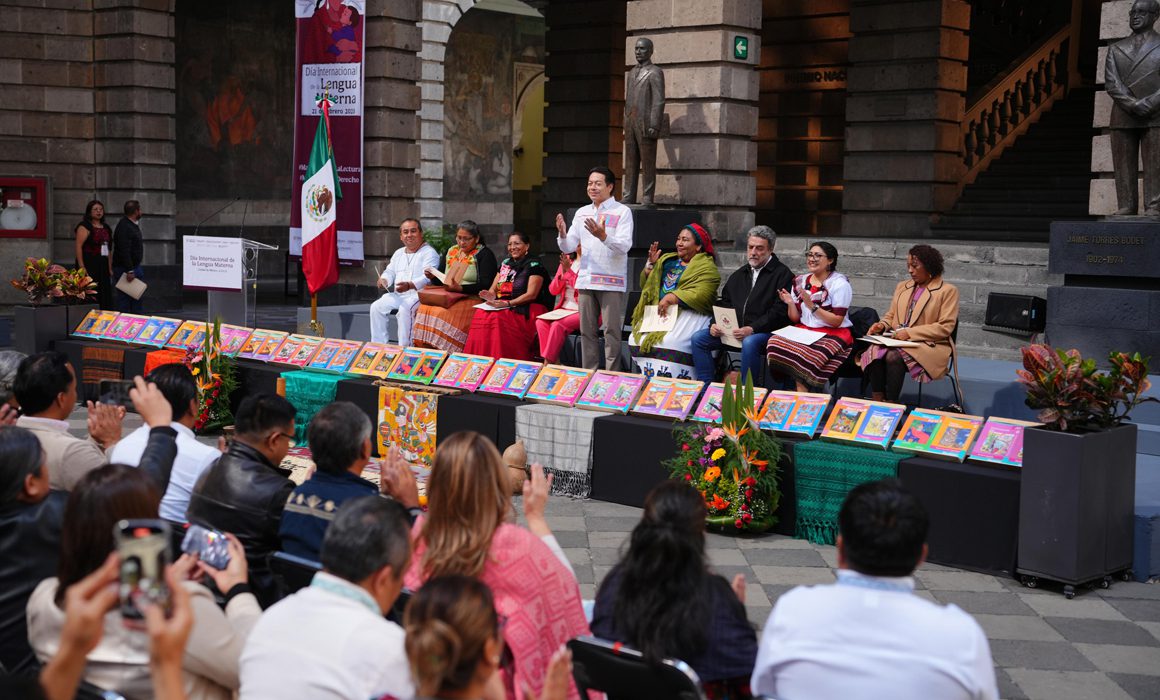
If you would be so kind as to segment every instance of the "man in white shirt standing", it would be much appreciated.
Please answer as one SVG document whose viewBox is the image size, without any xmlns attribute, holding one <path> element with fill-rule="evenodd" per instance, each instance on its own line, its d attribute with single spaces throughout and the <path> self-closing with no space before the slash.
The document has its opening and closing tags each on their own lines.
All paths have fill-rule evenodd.
<svg viewBox="0 0 1160 700">
<path fill-rule="evenodd" d="M 600 369 L 597 331 L 602 320 L 605 348 L 605 369 L 615 369 L 619 360 L 627 285 L 628 254 L 633 242 L 633 220 L 631 210 L 613 197 L 616 176 L 607 167 L 597 166 L 588 173 L 587 193 L 592 203 L 577 210 L 570 227 L 566 228 L 563 214 L 557 214 L 556 221 L 559 249 L 568 254 L 582 246 L 584 253 L 580 261 L 576 285 L 578 291 L 582 357 L 582 366 L 587 369 Z"/>
<path fill-rule="evenodd" d="M 251 632 L 240 660 L 241 700 L 275 698 L 304 700 L 390 697 L 407 700 L 415 695 L 405 651 L 403 628 L 383 618 L 401 592 L 410 557 L 410 524 L 405 510 L 398 502 L 375 495 L 349 500 L 340 507 L 323 540 L 321 555 L 323 570 L 315 575 L 310 585 L 267 609 Z"/>
<path fill-rule="evenodd" d="M 751 682 L 752 693 L 772 695 L 782 700 L 834 700 L 850 698 L 891 698 L 895 700 L 998 700 L 997 684 L 987 638 L 976 621 L 955 605 L 941 606 L 915 595 L 913 573 L 926 557 L 929 519 L 921 503 L 894 478 L 860 485 L 849 493 L 839 515 L 837 582 L 829 585 L 799 586 L 780 597 L 764 627 Z"/>
<path fill-rule="evenodd" d="M 181 364 L 174 363 L 160 366 L 149 374 L 147 380 L 155 383 L 172 409 L 173 418 L 171 426 L 177 433 L 176 441 L 177 451 L 168 485 L 160 504 L 160 517 L 172 522 L 182 524 L 187 522 L 186 513 L 192 491 L 202 473 L 222 455 L 215 447 L 198 442 L 192 429 L 199 414 L 196 382 L 189 369 Z M 138 466 L 149 438 L 150 426 L 143 425 L 117 443 L 109 455 L 109 462 Z"/>
<path fill-rule="evenodd" d="M 438 252 L 425 242 L 419 220 L 409 217 L 400 224 L 400 237 L 404 247 L 393 253 L 388 265 L 378 280 L 378 287 L 387 292 L 370 305 L 370 319 L 372 342 L 381 343 L 389 342 L 389 314 L 396 311 L 396 324 L 398 332 L 398 345 L 410 346 L 414 308 L 418 305 L 418 291 L 430 283 L 424 274 L 426 267 L 438 268 L 440 260 Z"/>
</svg>

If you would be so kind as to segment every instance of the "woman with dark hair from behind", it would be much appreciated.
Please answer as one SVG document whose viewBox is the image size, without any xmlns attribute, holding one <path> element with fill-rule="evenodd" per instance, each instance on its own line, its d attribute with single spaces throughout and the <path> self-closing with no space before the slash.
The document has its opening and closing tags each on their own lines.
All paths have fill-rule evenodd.
<svg viewBox="0 0 1160 700">
<path fill-rule="evenodd" d="M 647 494 L 643 517 L 632 532 L 627 552 L 605 578 L 596 597 L 591 631 L 599 637 L 633 646 L 654 662 L 664 658 L 678 658 L 694 669 L 710 698 L 750 698 L 748 683 L 756 659 L 757 639 L 744 607 L 744 576 L 738 575 L 732 583 L 709 571 L 704 550 L 706 506 L 697 491 L 682 482 L 666 481 Z"/>
<path fill-rule="evenodd" d="M 491 589 L 481 582 L 468 576 L 451 575 L 434 578 L 426 583 L 410 600 L 404 618 L 406 637 L 405 646 L 413 677 L 421 698 L 483 698 L 499 700 L 506 696 L 499 668 L 502 662 L 504 643 Z M 562 647 L 549 662 L 539 700 L 563 700 L 567 694 L 570 676 L 570 653 Z M 536 696 L 525 687 L 525 695 L 535 700 Z"/>
</svg>

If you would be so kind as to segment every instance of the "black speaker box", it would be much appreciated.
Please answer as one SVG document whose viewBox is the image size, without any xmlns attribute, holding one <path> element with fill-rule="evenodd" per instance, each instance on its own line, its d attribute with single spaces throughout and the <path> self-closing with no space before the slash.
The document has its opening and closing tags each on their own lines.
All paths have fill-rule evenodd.
<svg viewBox="0 0 1160 700">
<path fill-rule="evenodd" d="M 985 315 L 985 325 L 1034 333 L 1044 331 L 1046 323 L 1046 300 L 1036 296 L 996 293 L 989 293 Z"/>
</svg>

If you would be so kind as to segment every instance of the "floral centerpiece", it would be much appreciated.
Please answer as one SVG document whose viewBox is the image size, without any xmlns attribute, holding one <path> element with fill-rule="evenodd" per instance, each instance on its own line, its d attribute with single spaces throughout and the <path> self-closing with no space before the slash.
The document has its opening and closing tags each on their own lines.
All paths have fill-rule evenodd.
<svg viewBox="0 0 1160 700">
<path fill-rule="evenodd" d="M 1046 429 L 1067 432 L 1108 429 L 1122 423 L 1133 409 L 1141 403 L 1158 401 L 1142 396 L 1151 386 L 1148 376 L 1148 359 L 1137 353 L 1112 352 L 1109 356 L 1110 371 L 1097 371 L 1096 361 L 1091 358 L 1083 359 L 1078 350 L 1056 350 L 1047 345 L 1037 344 L 1022 348 L 1023 369 L 1017 371 L 1018 380 L 1027 391 L 1026 406 L 1038 410 L 1038 417 Z"/>
<path fill-rule="evenodd" d="M 208 325 L 202 347 L 187 347 L 184 364 L 189 368 L 197 383 L 199 412 L 194 425 L 195 432 L 206 433 L 221 429 L 234 422 L 228 399 L 237 385 L 235 374 L 234 359 L 222 352 L 220 333 L 221 321 L 219 319 Z"/>
<path fill-rule="evenodd" d="M 25 292 L 30 302 L 34 305 L 38 305 L 49 299 L 55 299 L 63 296 L 64 292 L 61 287 L 61 276 L 67 271 L 63 266 L 53 263 L 45 258 L 38 258 L 28 257 L 25 262 L 22 277 L 10 281 L 12 286 Z"/>
<path fill-rule="evenodd" d="M 708 512 L 707 522 L 710 528 L 730 532 L 764 532 L 778 522 L 775 514 L 780 498 L 777 469 L 783 454 L 780 440 L 758 429 L 758 415 L 754 407 L 752 382 L 748 378 L 744 385 L 726 383 L 722 401 L 722 423 L 720 427 L 703 425 L 676 428 L 674 434 L 678 447 L 677 455 L 664 462 L 673 478 L 686 481 L 700 491 L 705 501 Z"/>
</svg>

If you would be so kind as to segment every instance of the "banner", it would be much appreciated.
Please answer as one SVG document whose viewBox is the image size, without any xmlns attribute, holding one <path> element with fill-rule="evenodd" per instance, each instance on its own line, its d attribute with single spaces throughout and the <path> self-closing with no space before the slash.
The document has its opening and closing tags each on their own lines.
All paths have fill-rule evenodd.
<svg viewBox="0 0 1160 700">
<path fill-rule="evenodd" d="M 310 152 L 321 114 L 316 101 L 325 94 L 331 99 L 330 117 L 331 137 L 342 198 L 337 204 L 338 252 L 340 265 L 361 265 L 364 258 L 363 235 L 363 108 L 365 0 L 294 0 L 297 30 L 294 168 L 291 198 L 290 251 L 291 256 L 301 256 L 301 188 L 307 177 Z"/>
</svg>

